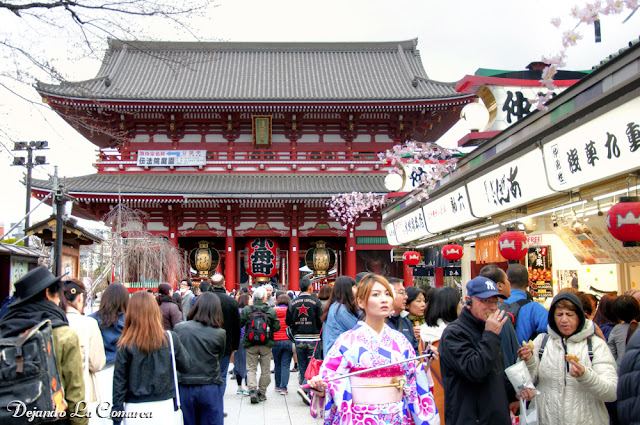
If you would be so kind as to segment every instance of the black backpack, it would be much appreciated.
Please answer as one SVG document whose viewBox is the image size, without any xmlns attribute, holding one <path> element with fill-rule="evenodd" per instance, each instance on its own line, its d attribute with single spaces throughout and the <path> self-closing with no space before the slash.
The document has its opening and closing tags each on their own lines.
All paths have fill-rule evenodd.
<svg viewBox="0 0 640 425">
<path fill-rule="evenodd" d="M 51 320 L 45 320 L 13 338 L 0 338 L 0 423 L 7 424 L 37 424 L 56 420 L 55 413 L 59 413 L 61 418 L 65 417 L 67 406 L 54 351 L 52 333 Z M 36 412 L 40 415 L 29 415 L 24 412 Z"/>
<path fill-rule="evenodd" d="M 249 342 L 253 345 L 263 345 L 267 343 L 269 339 L 269 333 L 270 329 L 269 324 L 269 319 L 265 311 L 256 309 L 251 314 L 245 329 L 245 333 Z"/>
<path fill-rule="evenodd" d="M 525 299 L 520 299 L 515 302 L 511 303 L 502 303 L 500 308 L 506 312 L 511 320 L 514 327 L 515 328 L 519 311 L 520 308 L 532 301 Z"/>
</svg>

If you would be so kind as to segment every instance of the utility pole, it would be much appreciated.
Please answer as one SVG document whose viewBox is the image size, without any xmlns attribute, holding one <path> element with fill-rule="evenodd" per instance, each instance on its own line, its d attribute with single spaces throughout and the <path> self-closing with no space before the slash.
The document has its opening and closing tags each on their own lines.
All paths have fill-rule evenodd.
<svg viewBox="0 0 640 425">
<path fill-rule="evenodd" d="M 18 151 L 27 150 L 27 158 L 16 156 L 12 165 L 19 166 L 24 166 L 27 168 L 26 177 L 26 204 L 25 213 L 28 215 L 25 217 L 24 230 L 25 236 L 30 225 L 29 215 L 30 211 L 31 189 L 32 170 L 34 166 L 46 164 L 46 156 L 36 156 L 34 163 L 33 151 L 48 149 L 48 141 L 31 141 L 29 142 L 15 142 L 13 151 Z M 29 238 L 27 237 L 24 241 L 24 246 L 29 247 Z"/>
</svg>

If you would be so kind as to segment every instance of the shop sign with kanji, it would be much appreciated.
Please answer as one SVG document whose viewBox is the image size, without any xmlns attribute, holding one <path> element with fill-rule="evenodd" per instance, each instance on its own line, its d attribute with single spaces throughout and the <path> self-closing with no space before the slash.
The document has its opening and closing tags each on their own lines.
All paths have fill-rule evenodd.
<svg viewBox="0 0 640 425">
<path fill-rule="evenodd" d="M 385 231 L 387 238 L 389 244 L 394 246 L 399 245 L 399 243 L 396 236 L 395 227 L 393 223 L 394 222 L 390 222 L 385 225 Z"/>
<path fill-rule="evenodd" d="M 426 220 L 427 230 L 431 233 L 438 233 L 468 223 L 477 219 L 471 212 L 469 200 L 465 187 L 463 186 L 438 198 L 426 204 L 423 208 L 424 216 Z"/>
<path fill-rule="evenodd" d="M 206 165 L 206 150 L 173 150 L 167 151 L 145 150 L 140 150 L 137 154 L 137 165 L 144 167 L 153 167 L 158 166 L 162 167 L 191 166 L 201 166 Z"/>
<path fill-rule="evenodd" d="M 544 145 L 543 149 L 549 183 L 554 190 L 564 191 L 635 170 L 640 163 L 640 98 L 636 98 L 598 117 L 591 120 Z"/>
<path fill-rule="evenodd" d="M 534 298 L 553 298 L 551 250 L 551 246 L 536 246 L 534 247 L 529 247 L 527 259 L 528 261 L 528 270 L 529 278 L 531 282 L 530 286 L 530 290 Z"/>
<path fill-rule="evenodd" d="M 398 219 L 393 221 L 397 241 L 401 244 L 413 241 L 431 234 L 427 230 L 425 221 L 422 209 L 418 209 Z"/>
<path fill-rule="evenodd" d="M 544 164 L 541 150 L 537 149 L 519 157 L 519 158 L 486 173 L 466 184 L 470 201 L 472 214 L 477 217 L 485 217 L 492 216 L 500 212 L 509 210 L 555 193 L 548 186 L 544 170 Z"/>
</svg>

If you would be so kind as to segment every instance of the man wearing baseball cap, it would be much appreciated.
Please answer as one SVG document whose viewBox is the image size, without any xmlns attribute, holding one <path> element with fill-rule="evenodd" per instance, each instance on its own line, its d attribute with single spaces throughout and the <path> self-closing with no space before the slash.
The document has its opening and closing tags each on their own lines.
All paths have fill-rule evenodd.
<svg viewBox="0 0 640 425">
<path fill-rule="evenodd" d="M 498 309 L 498 298 L 507 298 L 499 292 L 494 281 L 484 277 L 476 277 L 467 283 L 467 294 L 465 305 L 457 319 L 446 327 L 443 333 L 439 347 L 440 362 L 445 394 L 445 424 L 450 425 L 477 424 L 506 425 L 511 424 L 502 350 L 500 333 L 507 319 L 505 312 Z"/>
</svg>

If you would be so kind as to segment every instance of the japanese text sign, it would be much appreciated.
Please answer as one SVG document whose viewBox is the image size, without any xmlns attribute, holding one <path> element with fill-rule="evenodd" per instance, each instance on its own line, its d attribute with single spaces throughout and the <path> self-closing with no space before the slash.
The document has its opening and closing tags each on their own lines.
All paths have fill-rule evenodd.
<svg viewBox="0 0 640 425">
<path fill-rule="evenodd" d="M 427 230 L 431 233 L 438 233 L 470 222 L 476 220 L 471 211 L 469 200 L 464 186 L 453 191 L 426 204 L 423 208 L 424 216 L 426 220 Z"/>
<path fill-rule="evenodd" d="M 398 219 L 393 221 L 394 228 L 395 228 L 396 239 L 400 244 L 410 242 L 429 235 L 430 234 L 427 230 L 425 221 L 422 209 L 418 209 Z"/>
<path fill-rule="evenodd" d="M 157 166 L 197 166 L 206 165 L 206 150 L 179 150 L 161 151 L 139 150 L 137 157 L 137 165 L 146 167 Z"/>
</svg>

